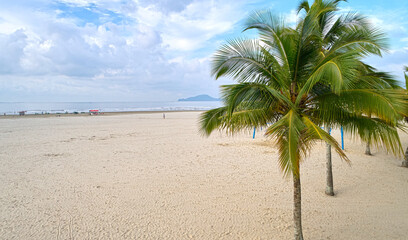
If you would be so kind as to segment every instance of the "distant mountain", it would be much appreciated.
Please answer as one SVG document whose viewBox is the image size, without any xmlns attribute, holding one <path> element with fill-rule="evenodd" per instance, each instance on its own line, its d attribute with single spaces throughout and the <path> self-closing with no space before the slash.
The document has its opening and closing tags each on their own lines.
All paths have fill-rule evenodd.
<svg viewBox="0 0 408 240">
<path fill-rule="evenodd" d="M 220 101 L 220 99 L 214 98 L 208 95 L 202 94 L 204 95 L 200 95 L 196 96 L 183 99 L 178 99 L 178 101 Z"/>
</svg>

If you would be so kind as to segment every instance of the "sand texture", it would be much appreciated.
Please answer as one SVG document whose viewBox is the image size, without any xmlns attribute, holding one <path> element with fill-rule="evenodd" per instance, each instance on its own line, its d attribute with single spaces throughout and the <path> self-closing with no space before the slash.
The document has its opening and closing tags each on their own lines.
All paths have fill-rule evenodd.
<svg viewBox="0 0 408 240">
<path fill-rule="evenodd" d="M 16 118 L 0 120 L 0 239 L 242 239 L 293 239 L 292 199 L 293 191 L 292 181 L 283 177 L 277 162 L 277 152 L 272 143 L 263 137 L 260 128 L 256 134 L 256 138 L 252 140 L 252 131 L 232 137 L 216 132 L 209 138 L 202 137 L 198 132 L 198 112 L 175 112 L 166 114 L 166 119 L 162 119 L 162 113 L 79 117 Z M 372 149 L 373 156 L 364 155 L 365 147 L 363 143 L 346 138 L 345 144 L 346 152 L 352 163 L 351 168 L 333 152 L 333 164 L 335 197 L 325 196 L 325 144 L 317 144 L 310 156 L 301 164 L 303 230 L 305 239 L 408 239 L 408 169 L 400 167 L 401 160 L 380 150 Z M 407 134 L 401 134 L 403 147 L 408 147 Z M 333 136 L 340 141 L 340 131 L 334 129 Z"/>
</svg>

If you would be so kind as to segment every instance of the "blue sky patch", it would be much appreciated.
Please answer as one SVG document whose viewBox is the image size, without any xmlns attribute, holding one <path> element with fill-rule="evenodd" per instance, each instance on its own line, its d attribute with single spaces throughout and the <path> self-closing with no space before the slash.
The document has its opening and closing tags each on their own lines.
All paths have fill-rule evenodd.
<svg viewBox="0 0 408 240">
<path fill-rule="evenodd" d="M 86 6 L 76 6 L 72 4 L 68 4 L 59 2 L 53 4 L 54 10 L 58 11 L 57 18 L 65 18 L 74 19 L 78 26 L 85 26 L 88 22 L 97 25 L 101 25 L 105 23 L 110 22 L 116 24 L 121 24 L 125 21 L 125 17 L 122 15 L 109 10 L 100 8 L 95 4 L 91 3 Z"/>
</svg>

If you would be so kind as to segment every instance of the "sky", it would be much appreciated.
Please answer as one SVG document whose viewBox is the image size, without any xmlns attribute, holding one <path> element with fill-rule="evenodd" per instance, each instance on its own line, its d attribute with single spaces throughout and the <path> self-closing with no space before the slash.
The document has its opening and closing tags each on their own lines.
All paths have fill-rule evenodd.
<svg viewBox="0 0 408 240">
<path fill-rule="evenodd" d="M 296 7 L 300 1 L 294 0 L 154 0 L 0 0 L 0 102 L 83 102 L 112 101 L 126 102 L 131 101 L 174 101 L 178 99 L 203 94 L 208 94 L 214 97 L 219 97 L 219 85 L 232 83 L 229 79 L 215 80 L 210 73 L 211 56 L 225 40 L 242 36 L 242 21 L 254 10 L 270 9 L 277 14 L 284 16 L 290 25 L 296 22 Z M 341 12 L 356 11 L 366 15 L 374 25 L 386 32 L 389 39 L 389 51 L 381 57 L 370 57 L 364 61 L 381 70 L 390 72 L 402 82 L 403 76 L 402 67 L 408 64 L 408 0 L 350 0 L 340 4 Z"/>
</svg>

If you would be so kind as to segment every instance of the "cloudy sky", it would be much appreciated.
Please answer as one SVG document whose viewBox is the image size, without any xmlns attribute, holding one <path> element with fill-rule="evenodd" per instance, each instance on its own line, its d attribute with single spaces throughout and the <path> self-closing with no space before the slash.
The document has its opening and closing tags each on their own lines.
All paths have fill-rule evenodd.
<svg viewBox="0 0 408 240">
<path fill-rule="evenodd" d="M 0 0 L 0 102 L 93 101 L 170 101 L 203 93 L 218 97 L 218 85 L 230 82 L 226 79 L 215 80 L 211 77 L 209 68 L 211 55 L 224 40 L 240 35 L 242 29 L 241 22 L 251 11 L 268 8 L 286 17 L 288 21 L 293 23 L 296 19 L 294 10 L 299 1 L 295 0 L 159 0 Z M 383 71 L 389 71 L 402 81 L 402 65 L 408 65 L 408 0 L 350 0 L 341 4 L 342 11 L 358 11 L 369 17 L 374 24 L 385 31 L 390 39 L 390 51 L 381 58 L 371 58 L 366 61 Z"/>
</svg>

